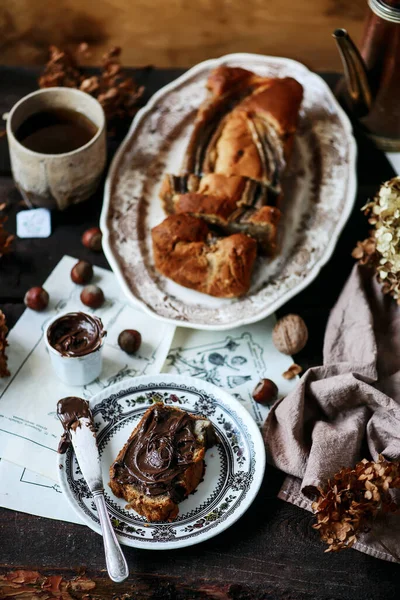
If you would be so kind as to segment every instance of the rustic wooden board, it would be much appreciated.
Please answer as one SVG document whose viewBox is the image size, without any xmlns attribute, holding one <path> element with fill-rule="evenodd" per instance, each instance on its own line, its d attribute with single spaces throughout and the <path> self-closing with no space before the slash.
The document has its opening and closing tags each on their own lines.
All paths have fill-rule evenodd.
<svg viewBox="0 0 400 600">
<path fill-rule="evenodd" d="M 139 65 L 153 64 L 159 67 L 190 66 L 202 60 L 233 52 L 254 52 L 296 58 L 314 69 L 339 69 L 340 61 L 330 34 L 335 27 L 347 27 L 358 42 L 361 35 L 363 19 L 367 10 L 367 0 L 303 0 L 299 2 L 288 0 L 142 0 L 58 0 L 54 2 L 43 0 L 3 0 L 0 4 L 0 64 L 36 64 L 45 62 L 47 48 L 50 43 L 70 47 L 84 40 L 93 45 L 92 64 L 98 64 L 101 55 L 109 46 L 120 45 L 124 48 L 124 63 Z"/>
<path fill-rule="evenodd" d="M 125 548 L 131 574 L 129 580 L 119 586 L 110 582 L 105 575 L 101 537 L 86 527 L 44 519 L 0 508 L 0 600 L 7 599 L 4 576 L 17 569 L 38 570 L 43 576 L 34 584 L 22 583 L 27 576 L 22 573 L 13 584 L 20 600 L 36 598 L 60 598 L 57 588 L 41 588 L 57 580 L 46 580 L 44 576 L 57 575 L 70 582 L 83 569 L 95 588 L 81 591 L 76 583 L 68 589 L 69 597 L 103 600 L 309 600 L 398 600 L 400 593 L 399 566 L 374 559 L 353 550 L 334 555 L 325 553 L 316 531 L 311 528 L 313 517 L 309 513 L 276 499 L 283 474 L 268 466 L 264 485 L 250 510 L 230 529 L 213 539 L 191 548 L 167 552 L 145 551 Z M 364 139 L 359 138 L 358 176 L 359 186 L 355 208 L 341 236 L 334 255 L 315 281 L 281 310 L 281 314 L 296 312 L 304 317 L 310 329 L 310 341 L 296 360 L 304 367 L 321 363 L 323 335 L 328 315 L 353 265 L 350 253 L 357 239 L 365 237 L 368 227 L 359 209 L 381 182 L 394 174 L 386 158 Z M 100 266 L 107 266 L 104 256 L 89 254 L 80 243 L 81 231 L 97 223 L 101 207 L 101 190 L 90 201 L 65 213 L 53 215 L 53 235 L 47 240 L 16 240 L 15 252 L 0 262 L 0 305 L 12 326 L 23 311 L 23 295 L 31 285 L 40 285 L 65 253 L 92 260 Z M 0 68 L 0 113 L 5 112 L 19 97 L 35 88 L 35 70 Z M 5 140 L 0 140 L 0 201 L 7 200 L 10 204 L 10 230 L 14 230 L 15 216 L 20 198 L 14 188 L 9 174 Z M 140 82 L 146 83 L 148 95 L 177 75 L 176 71 L 135 71 Z M 335 77 L 326 77 L 332 85 Z"/>
</svg>

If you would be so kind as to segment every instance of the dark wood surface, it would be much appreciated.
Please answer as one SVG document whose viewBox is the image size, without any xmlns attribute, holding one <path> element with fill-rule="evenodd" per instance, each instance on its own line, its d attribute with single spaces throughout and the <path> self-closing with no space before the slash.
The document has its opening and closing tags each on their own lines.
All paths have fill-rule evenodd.
<svg viewBox="0 0 400 600">
<path fill-rule="evenodd" d="M 162 552 L 125 549 L 131 575 L 128 581 L 118 586 L 109 581 L 105 572 L 101 537 L 84 526 L 44 519 L 0 508 L 0 576 L 17 569 L 37 570 L 44 575 L 59 574 L 69 581 L 83 570 L 96 586 L 86 598 L 138 600 L 208 599 L 223 600 L 312 600 L 392 600 L 400 597 L 400 569 L 398 565 L 383 562 L 352 550 L 336 554 L 325 554 L 317 532 L 311 528 L 312 515 L 275 498 L 284 475 L 268 466 L 262 488 L 255 502 L 238 523 L 212 540 L 181 550 Z M 358 138 L 358 192 L 354 210 L 341 236 L 333 257 L 310 286 L 280 310 L 280 314 L 295 312 L 303 316 L 310 330 L 310 342 L 296 360 L 304 367 L 321 363 L 323 336 L 328 315 L 353 265 L 350 253 L 357 240 L 366 236 L 367 226 L 360 212 L 361 207 L 383 181 L 394 174 L 385 157 L 363 138 Z M 98 222 L 102 198 L 101 189 L 91 200 L 64 213 L 53 214 L 53 234 L 48 240 L 16 240 L 13 253 L 0 261 L 0 305 L 11 327 L 24 310 L 23 295 L 30 286 L 42 284 L 64 253 L 87 259 L 100 266 L 107 267 L 105 256 L 91 253 L 80 244 L 81 232 Z M 17 99 L 35 89 L 36 71 L 2 67 L 0 71 L 0 115 L 8 110 Z M 8 202 L 9 230 L 15 230 L 15 213 L 22 208 L 10 175 L 6 139 L 0 140 L 0 202 Z M 179 71 L 134 70 L 138 79 L 146 85 L 148 95 L 178 75 Z M 87 592 L 77 590 L 76 585 L 69 591 L 70 597 L 83 598 Z M 37 598 L 32 590 L 41 586 L 39 582 L 18 598 Z M 0 577 L 0 600 L 7 597 Z M 49 598 L 59 598 L 58 592 L 47 592 Z M 117 140 L 110 143 L 110 156 L 117 144 Z M 325 76 L 332 86 L 336 76 Z"/>
</svg>

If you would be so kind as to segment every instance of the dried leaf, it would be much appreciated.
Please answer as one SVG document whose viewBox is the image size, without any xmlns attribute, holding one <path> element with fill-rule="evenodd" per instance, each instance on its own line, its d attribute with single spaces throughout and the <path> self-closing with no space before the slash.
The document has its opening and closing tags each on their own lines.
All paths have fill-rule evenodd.
<svg viewBox="0 0 400 600">
<path fill-rule="evenodd" d="M 337 551 L 351 547 L 356 540 L 359 532 L 371 527 L 374 520 L 380 512 L 393 512 L 398 510 L 389 493 L 389 488 L 400 488 L 400 462 L 388 462 L 380 455 L 378 461 L 374 462 L 364 459 L 355 465 L 354 469 L 344 468 L 328 481 L 325 490 L 318 489 L 319 495 L 312 507 L 316 514 L 317 523 L 312 526 L 319 531 L 322 538 L 329 546 L 326 552 Z"/>
<path fill-rule="evenodd" d="M 76 597 L 76 593 L 85 592 L 93 590 L 96 586 L 95 582 L 83 576 L 79 576 L 69 581 L 65 580 L 59 575 L 52 575 L 47 577 L 35 571 L 28 571 L 20 570 L 5 574 L 0 576 L 0 598 L 14 598 L 22 600 L 72 600 Z M 90 598 L 89 594 L 86 594 L 82 597 Z M 73 595 L 69 594 L 70 590 Z"/>
<path fill-rule="evenodd" d="M 38 82 L 41 88 L 45 87 L 60 86 L 77 88 L 95 97 L 103 107 L 109 128 L 109 132 L 116 127 L 114 122 L 133 117 L 136 112 L 138 103 L 143 94 L 144 88 L 138 87 L 135 81 L 124 71 L 119 59 L 121 48 L 114 47 L 102 57 L 102 70 L 100 75 L 85 77 L 78 63 L 77 55 L 89 55 L 89 45 L 83 42 L 79 46 L 75 56 L 54 46 L 50 46 L 50 58 Z"/>
</svg>

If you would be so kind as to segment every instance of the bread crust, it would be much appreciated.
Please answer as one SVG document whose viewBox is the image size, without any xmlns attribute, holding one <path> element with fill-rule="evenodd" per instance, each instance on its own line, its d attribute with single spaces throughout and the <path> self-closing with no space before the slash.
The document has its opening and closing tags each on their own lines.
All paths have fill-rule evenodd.
<svg viewBox="0 0 400 600">
<path fill-rule="evenodd" d="M 187 213 L 203 220 L 211 226 L 215 226 L 226 234 L 242 233 L 254 237 L 258 244 L 259 251 L 264 255 L 272 256 L 277 252 L 278 236 L 278 227 L 281 217 L 281 210 L 276 206 L 264 205 L 265 201 L 279 204 L 281 198 L 261 185 L 255 186 L 255 182 L 246 178 L 238 176 L 228 176 L 212 173 L 199 177 L 191 176 L 186 183 L 186 189 L 191 190 L 184 193 L 176 193 L 175 188 L 180 188 L 181 183 L 174 184 L 174 178 L 168 175 L 164 178 L 160 194 L 165 211 L 169 214 L 176 214 Z"/>
<path fill-rule="evenodd" d="M 237 233 L 224 238 L 214 239 L 209 238 L 210 231 L 205 222 L 188 214 L 184 213 L 170 216 L 152 230 L 154 259 L 157 270 L 177 283 L 190 288 L 213 296 L 230 298 L 240 296 L 246 293 L 250 287 L 251 275 L 256 257 L 257 245 L 254 239 L 242 233 Z"/>
<path fill-rule="evenodd" d="M 122 460 L 131 441 L 137 433 L 142 423 L 156 407 L 157 403 L 148 408 L 122 448 L 110 468 L 110 477 L 109 486 L 116 497 L 125 499 L 128 503 L 126 508 L 131 509 L 144 516 L 149 522 L 162 521 L 171 521 L 176 518 L 179 512 L 178 504 L 167 494 L 152 496 L 147 495 L 136 486 L 132 484 L 121 484 L 116 478 L 116 465 Z M 193 461 L 175 483 L 184 497 L 186 497 L 195 490 L 203 478 L 205 469 L 204 460 L 206 449 L 206 443 L 199 444 L 193 457 Z M 189 415 L 195 421 L 206 421 L 205 418 L 198 415 Z M 184 413 L 180 408 L 166 406 L 172 410 Z"/>
<path fill-rule="evenodd" d="M 162 184 L 160 194 L 166 213 L 171 216 L 152 230 L 155 265 L 158 271 L 183 286 L 218 297 L 239 297 L 249 290 L 252 271 L 256 255 L 256 246 L 250 240 L 254 238 L 262 255 L 274 256 L 278 250 L 278 228 L 281 217 L 280 205 L 282 198 L 281 180 L 291 154 L 303 92 L 301 84 L 291 77 L 279 78 L 261 77 L 245 69 L 221 65 L 211 72 L 207 81 L 209 95 L 199 108 L 185 156 L 181 176 L 167 175 Z M 228 237 L 210 243 L 209 230 L 201 226 L 202 221 Z"/>
</svg>

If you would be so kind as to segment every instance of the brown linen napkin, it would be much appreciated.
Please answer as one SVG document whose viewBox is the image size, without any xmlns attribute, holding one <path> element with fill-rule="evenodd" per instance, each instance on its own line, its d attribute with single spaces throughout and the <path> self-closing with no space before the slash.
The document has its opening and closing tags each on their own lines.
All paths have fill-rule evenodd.
<svg viewBox="0 0 400 600">
<path fill-rule="evenodd" d="M 264 435 L 269 462 L 289 475 L 285 480 L 278 496 L 282 499 L 311 511 L 310 493 L 315 486 L 322 485 L 344 466 L 353 466 L 358 460 L 371 456 L 375 461 L 380 453 L 388 460 L 400 460 L 400 308 L 392 298 L 384 296 L 371 270 L 356 264 L 329 319 L 325 336 L 323 366 L 309 369 L 292 392 L 274 405 L 264 426 Z M 371 532 L 360 535 L 354 547 L 379 558 L 396 561 L 384 547 L 400 557 L 400 516 L 385 515 Z"/>
</svg>

